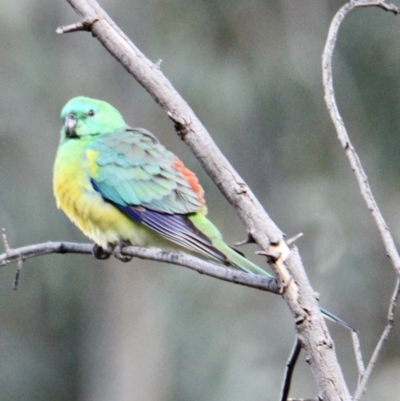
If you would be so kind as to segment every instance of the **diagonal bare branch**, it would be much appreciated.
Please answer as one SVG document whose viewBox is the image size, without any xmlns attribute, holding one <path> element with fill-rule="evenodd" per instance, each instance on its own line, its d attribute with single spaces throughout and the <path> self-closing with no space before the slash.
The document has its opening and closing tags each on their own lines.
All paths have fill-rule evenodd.
<svg viewBox="0 0 400 401">
<path fill-rule="evenodd" d="M 359 374 L 359 378 L 358 383 L 361 383 L 361 381 L 363 377 L 365 372 L 365 368 L 359 339 L 358 335 L 356 331 L 354 331 L 350 334 L 352 335 L 353 345 L 354 348 L 356 361 Z"/>
<path fill-rule="evenodd" d="M 380 352 L 388 338 L 393 328 L 394 322 L 394 313 L 396 308 L 396 304 L 399 296 L 400 290 L 400 280 L 397 278 L 396 285 L 394 291 L 392 295 L 387 317 L 387 323 L 379 340 L 376 346 L 366 369 L 358 385 L 354 396 L 353 401 L 359 401 L 362 396 L 366 390 L 366 386 L 380 353 Z"/>
<path fill-rule="evenodd" d="M 281 392 L 280 401 L 287 401 L 294 371 L 301 349 L 301 344 L 298 337 L 296 337 L 291 353 L 286 364 L 286 368 Z"/>
</svg>

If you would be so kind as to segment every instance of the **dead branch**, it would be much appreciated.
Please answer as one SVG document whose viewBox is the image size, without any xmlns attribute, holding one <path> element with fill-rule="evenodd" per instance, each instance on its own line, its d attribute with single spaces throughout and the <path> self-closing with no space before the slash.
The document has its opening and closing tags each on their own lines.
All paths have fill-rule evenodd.
<svg viewBox="0 0 400 401">
<path fill-rule="evenodd" d="M 294 371 L 301 349 L 301 344 L 298 338 L 296 337 L 291 353 L 286 364 L 286 368 L 281 392 L 280 401 L 287 401 Z"/>
<path fill-rule="evenodd" d="M 379 355 L 393 328 L 394 322 L 394 314 L 398 297 L 400 292 L 400 281 L 398 278 L 396 284 L 394 291 L 392 295 L 387 317 L 387 323 L 379 340 L 376 346 L 366 369 L 357 387 L 353 400 L 355 401 L 359 401 L 362 396 L 366 390 L 366 386 L 368 382 L 370 376 L 374 368 Z"/>
<path fill-rule="evenodd" d="M 359 158 L 351 142 L 342 118 L 339 112 L 336 102 L 333 84 L 332 67 L 332 58 L 340 26 L 343 20 L 350 11 L 358 7 L 379 7 L 397 14 L 399 13 L 399 9 L 395 5 L 388 4 L 381 0 L 374 1 L 354 0 L 345 4 L 337 13 L 331 23 L 322 58 L 323 78 L 323 83 L 325 95 L 325 101 L 332 120 L 336 129 L 338 137 L 356 177 L 361 193 L 371 213 L 380 233 L 387 253 L 399 278 L 400 276 L 400 257 L 389 229 L 375 200 L 365 172 L 362 166 Z"/>
<path fill-rule="evenodd" d="M 336 129 L 338 138 L 343 148 L 358 182 L 361 194 L 365 201 L 379 230 L 386 252 L 398 277 L 394 291 L 390 302 L 387 323 L 373 353 L 366 369 L 365 369 L 357 335 L 353 332 L 353 340 L 355 347 L 356 357 L 359 374 L 359 382 L 354 397 L 354 401 L 358 401 L 365 391 L 368 380 L 371 374 L 381 350 L 393 327 L 394 312 L 400 289 L 399 285 L 400 271 L 400 257 L 391 233 L 375 200 L 366 174 L 356 151 L 351 142 L 342 118 L 340 114 L 337 106 L 333 84 L 332 63 L 332 58 L 336 43 L 339 29 L 343 20 L 350 11 L 358 7 L 378 7 L 398 15 L 400 11 L 395 5 L 387 3 L 382 0 L 373 1 L 359 0 L 352 0 L 344 5 L 336 14 L 331 23 L 323 54 L 323 59 L 322 63 L 323 71 L 323 81 L 326 104 L 332 120 Z"/>
<path fill-rule="evenodd" d="M 279 290 L 276 280 L 272 278 L 245 273 L 238 270 L 216 265 L 193 256 L 164 251 L 160 249 L 149 249 L 130 246 L 123 248 L 122 254 L 143 259 L 179 265 L 209 276 L 225 281 L 278 294 Z M 39 256 L 50 254 L 92 254 L 93 244 L 83 244 L 64 242 L 46 242 L 13 249 L 11 249 L 0 255 L 0 266 L 1 266 Z"/>
</svg>

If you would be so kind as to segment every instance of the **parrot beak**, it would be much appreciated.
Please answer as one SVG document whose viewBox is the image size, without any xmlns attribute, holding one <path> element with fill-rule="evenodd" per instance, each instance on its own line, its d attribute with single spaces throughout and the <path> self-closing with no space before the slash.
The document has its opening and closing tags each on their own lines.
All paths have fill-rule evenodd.
<svg viewBox="0 0 400 401">
<path fill-rule="evenodd" d="M 78 138 L 77 134 L 76 134 L 75 130 L 77 123 L 76 117 L 72 114 L 68 114 L 65 118 L 64 122 L 64 126 L 67 138 Z"/>
</svg>

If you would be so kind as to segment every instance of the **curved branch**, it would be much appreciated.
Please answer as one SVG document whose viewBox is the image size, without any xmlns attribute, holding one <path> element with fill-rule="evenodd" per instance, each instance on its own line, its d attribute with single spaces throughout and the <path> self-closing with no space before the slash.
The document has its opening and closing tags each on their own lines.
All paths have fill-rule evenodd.
<svg viewBox="0 0 400 401">
<path fill-rule="evenodd" d="M 360 190 L 361 194 L 365 201 L 379 230 L 386 252 L 390 259 L 393 267 L 398 276 L 393 294 L 391 298 L 386 325 L 373 353 L 366 369 L 364 367 L 361 353 L 356 333 L 353 333 L 353 340 L 355 344 L 356 356 L 359 372 L 360 379 L 354 397 L 354 401 L 358 401 L 365 391 L 367 383 L 383 346 L 387 339 L 393 327 L 394 313 L 400 290 L 400 257 L 391 233 L 375 200 L 366 174 L 363 168 L 360 160 L 350 140 L 344 123 L 337 106 L 333 84 L 332 63 L 333 54 L 337 39 L 339 29 L 343 20 L 352 9 L 359 7 L 378 7 L 398 15 L 400 11 L 395 5 L 386 3 L 382 0 L 371 1 L 363 0 L 354 1 L 354 0 L 345 4 L 337 13 L 332 21 L 323 53 L 323 59 L 322 63 L 323 71 L 323 81 L 326 104 L 332 120 L 336 129 L 338 138 L 348 158 L 351 167 L 356 177 Z"/>
<path fill-rule="evenodd" d="M 382 8 L 395 14 L 399 14 L 399 10 L 395 5 L 387 4 L 383 0 L 370 1 L 357 0 L 359 1 L 351 1 L 343 6 L 337 13 L 331 23 L 322 58 L 323 77 L 323 81 L 325 96 L 325 101 L 332 120 L 336 129 L 339 140 L 347 156 L 352 169 L 354 172 L 362 195 L 371 213 L 381 235 L 386 251 L 399 278 L 400 278 L 400 257 L 395 245 L 393 238 L 375 200 L 365 172 L 362 166 L 359 158 L 350 140 L 342 118 L 340 114 L 336 102 L 332 74 L 332 58 L 340 26 L 343 20 L 349 12 L 355 8 L 373 6 Z"/>
<path fill-rule="evenodd" d="M 179 265 L 209 276 L 225 281 L 278 294 L 279 291 L 276 279 L 252 274 L 252 275 L 230 268 L 218 266 L 193 256 L 164 251 L 160 249 L 149 249 L 130 246 L 123 248 L 122 254 L 143 259 Z M 27 259 L 48 254 L 65 254 L 69 253 L 82 254 L 92 254 L 93 245 L 67 242 L 46 242 L 27 246 L 14 249 L 8 248 L 5 253 L 0 254 L 0 266 Z"/>
</svg>

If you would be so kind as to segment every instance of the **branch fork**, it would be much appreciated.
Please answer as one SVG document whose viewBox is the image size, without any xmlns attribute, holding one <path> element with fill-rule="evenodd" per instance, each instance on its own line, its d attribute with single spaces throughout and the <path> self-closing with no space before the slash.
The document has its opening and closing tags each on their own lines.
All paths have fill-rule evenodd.
<svg viewBox="0 0 400 401">
<path fill-rule="evenodd" d="M 76 32 L 81 31 L 92 32 L 92 27 L 95 23 L 99 21 L 99 18 L 94 18 L 92 19 L 84 19 L 81 21 L 71 24 L 63 26 L 61 26 L 56 29 L 56 33 L 58 34 L 62 34 Z"/>
</svg>

